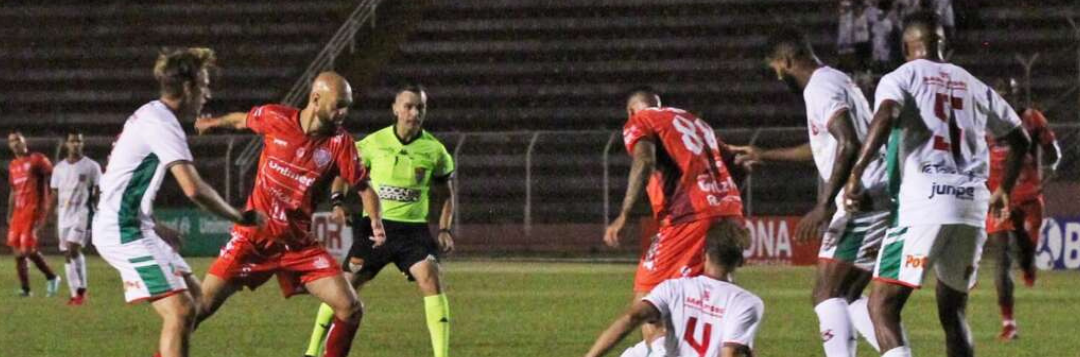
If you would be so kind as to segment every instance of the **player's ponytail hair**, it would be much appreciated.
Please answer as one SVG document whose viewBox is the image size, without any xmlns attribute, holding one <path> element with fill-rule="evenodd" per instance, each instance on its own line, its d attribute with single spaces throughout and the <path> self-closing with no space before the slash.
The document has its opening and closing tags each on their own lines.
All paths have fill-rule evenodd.
<svg viewBox="0 0 1080 357">
<path fill-rule="evenodd" d="M 706 238 L 706 243 L 705 254 L 709 256 L 710 260 L 731 270 L 742 265 L 744 259 L 743 252 L 750 244 L 750 238 L 748 229 L 737 219 L 721 219 L 713 224 L 708 231 Z"/>
<path fill-rule="evenodd" d="M 216 56 L 213 50 L 208 48 L 192 47 L 174 49 L 166 48 L 161 51 L 155 63 L 153 73 L 159 83 L 162 94 L 167 97 L 177 97 L 183 94 L 185 83 L 194 83 L 202 70 L 210 70 L 215 67 Z"/>
</svg>

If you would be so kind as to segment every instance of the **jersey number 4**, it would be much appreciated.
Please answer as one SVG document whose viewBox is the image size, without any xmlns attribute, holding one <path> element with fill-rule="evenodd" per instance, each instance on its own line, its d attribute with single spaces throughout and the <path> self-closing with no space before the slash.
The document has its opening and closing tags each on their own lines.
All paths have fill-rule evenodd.
<svg viewBox="0 0 1080 357">
<path fill-rule="evenodd" d="M 674 116 L 673 125 L 680 134 L 684 146 L 695 155 L 700 155 L 704 149 L 706 145 L 713 150 L 719 150 L 717 140 L 714 132 L 700 119 L 690 120 L 681 116 Z"/>
<path fill-rule="evenodd" d="M 697 352 L 699 356 L 703 357 L 709 348 L 712 332 L 712 324 L 704 322 L 701 340 L 699 341 L 695 338 L 695 334 L 698 324 L 698 319 L 695 317 L 690 317 L 687 322 L 683 339 Z"/>
</svg>

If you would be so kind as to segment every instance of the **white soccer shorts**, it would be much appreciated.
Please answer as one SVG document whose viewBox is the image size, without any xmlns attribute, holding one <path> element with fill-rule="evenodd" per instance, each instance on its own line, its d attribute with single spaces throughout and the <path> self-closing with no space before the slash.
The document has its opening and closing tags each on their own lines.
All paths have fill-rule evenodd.
<svg viewBox="0 0 1080 357">
<path fill-rule="evenodd" d="M 59 248 L 61 251 L 66 252 L 72 243 L 85 247 L 88 242 L 89 233 L 85 226 L 74 225 L 72 226 L 58 228 Z"/>
<path fill-rule="evenodd" d="M 127 243 L 116 245 L 96 245 L 98 251 L 103 258 L 120 273 L 124 285 L 125 299 L 129 303 L 160 298 L 187 290 L 187 286 L 183 277 L 183 273 L 191 273 L 191 268 L 180 256 L 175 250 L 155 234 L 144 231 L 143 238 Z"/>
<path fill-rule="evenodd" d="M 849 263 L 861 269 L 868 271 L 873 271 L 883 239 L 889 226 L 890 211 L 877 211 L 853 214 L 842 210 L 835 213 L 824 235 L 818 255 L 819 259 L 832 260 Z"/>
<path fill-rule="evenodd" d="M 933 268 L 938 280 L 955 290 L 965 292 L 973 288 L 976 282 L 978 266 L 987 237 L 984 228 L 960 224 L 931 225 L 890 228 L 885 238 L 874 275 L 875 279 L 894 283 L 915 288 L 921 287 L 926 270 Z"/>
</svg>

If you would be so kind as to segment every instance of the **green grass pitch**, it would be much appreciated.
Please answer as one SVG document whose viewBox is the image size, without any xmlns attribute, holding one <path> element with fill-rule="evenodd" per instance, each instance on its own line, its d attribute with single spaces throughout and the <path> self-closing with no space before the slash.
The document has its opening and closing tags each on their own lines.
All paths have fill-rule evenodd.
<svg viewBox="0 0 1080 357">
<path fill-rule="evenodd" d="M 634 266 L 627 264 L 536 263 L 472 261 L 451 261 L 445 265 L 452 316 L 451 355 L 459 357 L 498 356 L 582 356 L 598 333 L 628 304 Z M 159 320 L 147 304 L 124 305 L 118 274 L 96 256 L 89 260 L 90 296 L 87 306 L 66 307 L 66 284 L 60 297 L 44 298 L 42 275 L 31 270 L 35 298 L 19 298 L 12 259 L 7 255 L 0 262 L 0 356 L 151 356 L 155 350 Z M 998 310 L 989 274 L 993 261 L 984 266 L 978 289 L 974 291 L 969 311 L 978 356 L 1080 356 L 1080 280 L 1075 272 L 1042 272 L 1036 289 L 1019 288 L 1017 311 L 1022 338 L 1007 345 L 994 340 L 999 330 Z M 302 356 L 317 305 L 309 295 L 283 300 L 274 279 L 255 292 L 242 292 L 233 297 L 215 317 L 205 323 L 193 338 L 193 356 Z M 810 306 L 811 268 L 749 267 L 739 271 L 738 283 L 760 295 L 766 303 L 765 319 L 756 341 L 758 356 L 821 356 L 816 319 Z M 422 357 L 431 355 L 419 292 L 390 266 L 361 293 L 368 309 L 360 333 L 355 341 L 352 356 L 387 357 Z M 903 315 L 917 356 L 944 356 L 943 336 L 937 324 L 932 289 L 917 292 Z M 196 258 L 188 260 L 201 276 L 206 271 L 210 258 Z M 62 270 L 60 257 L 48 259 L 55 269 Z M 863 344 L 859 355 L 876 355 Z"/>
</svg>

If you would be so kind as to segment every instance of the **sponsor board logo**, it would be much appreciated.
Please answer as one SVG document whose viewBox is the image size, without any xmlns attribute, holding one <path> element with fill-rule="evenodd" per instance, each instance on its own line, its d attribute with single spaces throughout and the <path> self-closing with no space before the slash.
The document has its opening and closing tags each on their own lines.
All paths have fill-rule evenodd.
<svg viewBox="0 0 1080 357">
<path fill-rule="evenodd" d="M 952 196 L 960 200 L 973 200 L 975 195 L 975 187 L 970 186 L 968 187 L 933 183 L 930 194 L 927 198 L 932 199 L 938 196 Z"/>
<path fill-rule="evenodd" d="M 1080 269 L 1080 218 L 1068 218 L 1057 217 L 1044 220 L 1041 237 L 1036 253 L 1036 265 L 1041 269 Z"/>
</svg>

